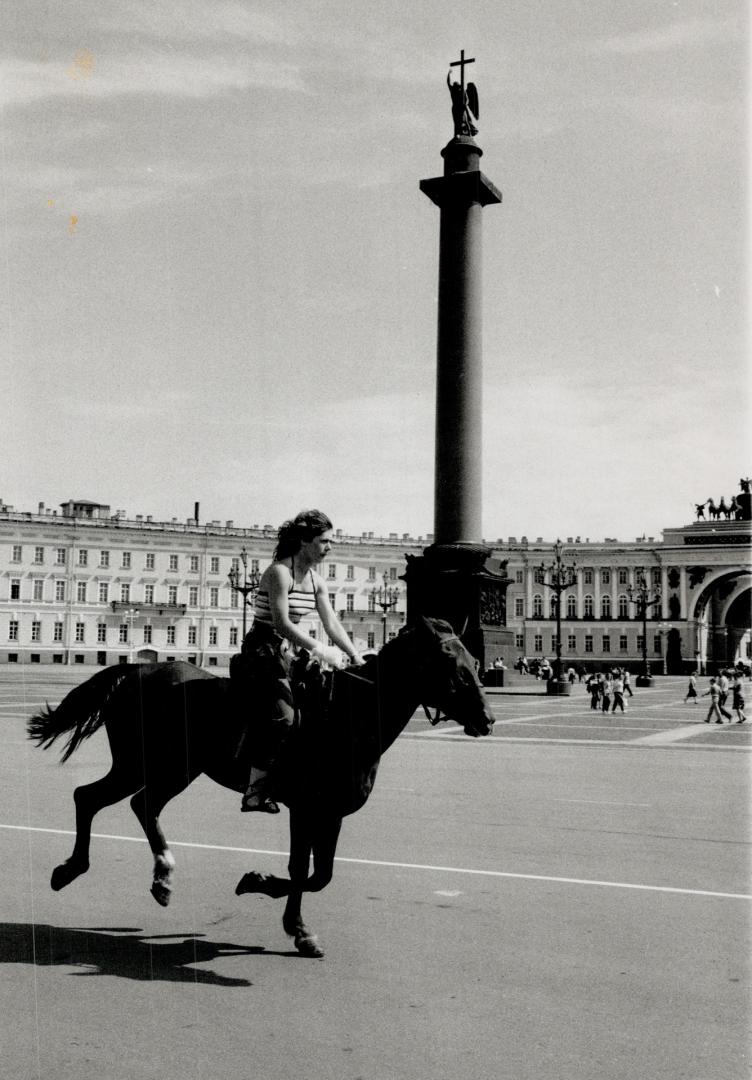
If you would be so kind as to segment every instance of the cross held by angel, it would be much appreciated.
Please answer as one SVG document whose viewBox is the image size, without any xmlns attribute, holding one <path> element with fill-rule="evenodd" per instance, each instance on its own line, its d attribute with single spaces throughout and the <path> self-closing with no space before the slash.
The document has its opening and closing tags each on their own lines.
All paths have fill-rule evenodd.
<svg viewBox="0 0 752 1080">
<path fill-rule="evenodd" d="M 455 137 L 460 136 L 474 136 L 479 131 L 476 122 L 479 118 L 479 105 L 477 89 L 475 84 L 471 82 L 465 85 L 464 78 L 464 65 L 474 60 L 466 60 L 462 49 L 461 60 L 451 64 L 447 79 L 447 84 L 451 95 Z M 453 81 L 451 67 L 460 66 L 461 77 L 459 82 Z"/>
</svg>

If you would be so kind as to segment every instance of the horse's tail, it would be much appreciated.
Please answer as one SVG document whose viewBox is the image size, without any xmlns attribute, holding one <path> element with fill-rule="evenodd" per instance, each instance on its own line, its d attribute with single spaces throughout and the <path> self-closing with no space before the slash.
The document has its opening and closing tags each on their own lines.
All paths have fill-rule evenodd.
<svg viewBox="0 0 752 1080">
<path fill-rule="evenodd" d="M 115 665 L 98 672 L 88 680 L 72 689 L 55 709 L 46 704 L 39 713 L 31 716 L 27 723 L 27 736 L 43 749 L 48 747 L 62 735 L 70 734 L 60 761 L 65 762 L 74 752 L 83 740 L 89 737 L 102 726 L 106 719 L 105 706 L 118 686 L 133 673 L 130 665 Z"/>
</svg>

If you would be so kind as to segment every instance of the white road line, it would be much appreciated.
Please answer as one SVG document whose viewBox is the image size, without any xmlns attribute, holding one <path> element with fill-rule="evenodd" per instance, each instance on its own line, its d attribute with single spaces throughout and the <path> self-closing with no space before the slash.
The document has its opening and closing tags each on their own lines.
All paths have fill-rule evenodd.
<svg viewBox="0 0 752 1080">
<path fill-rule="evenodd" d="M 695 723 L 690 725 L 685 725 L 681 727 L 657 732 L 632 740 L 635 744 L 646 745 L 653 745 L 666 744 L 682 740 L 698 734 L 706 734 L 705 726 Z"/>
<path fill-rule="evenodd" d="M 746 894 L 621 882 L 508 872 L 489 870 L 337 856 L 334 861 L 350 864 L 497 878 L 548 882 L 562 884 L 600 887 L 727 899 L 752 900 L 752 894 Z M 192 849 L 258 855 L 289 857 L 289 851 L 282 851 L 190 842 L 171 841 L 171 846 Z M 58 829 L 5 824 L 0 824 L 0 829 L 58 835 L 75 836 L 75 831 Z M 146 843 L 146 838 L 92 833 L 93 839 Z"/>
<path fill-rule="evenodd" d="M 553 745 L 580 746 L 638 750 L 646 747 L 639 740 L 609 739 L 564 738 L 555 736 L 541 737 L 520 735 L 492 737 L 477 739 L 465 735 L 463 731 L 455 732 L 441 732 L 437 731 L 428 733 L 414 732 L 403 733 L 402 738 L 424 739 L 431 734 L 439 741 L 457 741 L 461 739 L 468 743 L 482 744 L 486 746 L 503 746 L 512 743 L 535 743 Z M 685 741 L 679 744 L 664 744 L 669 748 L 686 750 L 735 752 L 748 753 L 752 752 L 752 746 L 721 745 L 714 743 L 695 744 Z"/>
<path fill-rule="evenodd" d="M 653 806 L 651 804 L 638 804 L 618 802 L 581 799 L 575 799 L 555 798 L 551 801 L 567 803 L 584 804 L 598 806 L 642 808 Z"/>
</svg>

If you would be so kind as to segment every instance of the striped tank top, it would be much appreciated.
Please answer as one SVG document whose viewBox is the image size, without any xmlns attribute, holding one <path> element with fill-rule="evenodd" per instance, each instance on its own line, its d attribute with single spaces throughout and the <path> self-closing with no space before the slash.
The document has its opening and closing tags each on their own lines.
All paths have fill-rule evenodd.
<svg viewBox="0 0 752 1080">
<path fill-rule="evenodd" d="M 316 612 L 315 592 L 296 587 L 293 578 L 293 586 L 288 592 L 288 610 L 290 621 L 297 625 L 302 618 Z M 256 595 L 254 607 L 255 621 L 269 625 L 273 624 L 268 592 L 262 589 Z M 313 571 L 309 570 L 312 585 L 313 587 Z"/>
</svg>

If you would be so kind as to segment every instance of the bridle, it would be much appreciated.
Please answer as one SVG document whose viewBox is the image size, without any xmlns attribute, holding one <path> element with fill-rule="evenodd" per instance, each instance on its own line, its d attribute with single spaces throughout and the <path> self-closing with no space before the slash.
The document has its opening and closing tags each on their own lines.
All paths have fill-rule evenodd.
<svg viewBox="0 0 752 1080">
<path fill-rule="evenodd" d="M 446 713 L 442 714 L 441 707 L 437 705 L 434 715 L 432 716 L 429 708 L 425 703 L 421 703 L 421 706 L 429 723 L 433 726 L 437 725 L 441 722 L 447 721 L 451 718 Z"/>
<path fill-rule="evenodd" d="M 441 706 L 437 705 L 432 716 L 430 708 L 425 702 L 421 701 L 420 704 L 431 726 L 435 726 L 451 719 L 450 715 L 442 710 Z M 345 668 L 342 673 L 352 678 L 372 686 L 374 684 L 373 680 L 359 673 L 354 668 Z M 457 641 L 461 641 L 461 636 L 455 633 L 441 638 L 439 643 L 442 645 Z"/>
<path fill-rule="evenodd" d="M 431 726 L 436 726 L 440 723 L 452 719 L 446 712 L 442 712 L 442 707 L 438 704 L 432 717 L 430 708 L 425 702 L 421 702 L 421 706 L 427 719 Z M 456 641 L 461 641 L 460 635 L 455 633 L 446 637 L 441 638 L 441 645 Z"/>
</svg>

